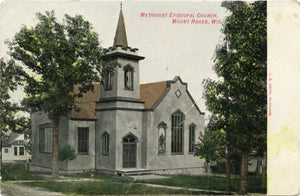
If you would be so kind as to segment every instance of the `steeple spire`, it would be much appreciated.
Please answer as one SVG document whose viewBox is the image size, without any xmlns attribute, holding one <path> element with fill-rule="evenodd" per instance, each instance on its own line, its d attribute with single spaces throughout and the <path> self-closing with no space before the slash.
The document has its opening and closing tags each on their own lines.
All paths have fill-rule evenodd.
<svg viewBox="0 0 300 196">
<path fill-rule="evenodd" d="M 125 23 L 122 8 L 122 3 L 121 1 L 120 7 L 120 11 L 118 23 L 114 39 L 113 47 L 120 46 L 123 48 L 127 48 L 128 46 L 127 38 L 126 34 Z"/>
</svg>

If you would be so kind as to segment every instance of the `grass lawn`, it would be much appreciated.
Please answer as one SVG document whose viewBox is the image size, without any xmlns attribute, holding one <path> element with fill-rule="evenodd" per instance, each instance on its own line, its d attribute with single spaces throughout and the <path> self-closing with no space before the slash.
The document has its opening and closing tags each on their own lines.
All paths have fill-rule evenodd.
<svg viewBox="0 0 300 196">
<path fill-rule="evenodd" d="M 225 175 L 215 174 L 211 176 L 189 176 L 179 175 L 173 176 L 169 179 L 149 181 L 138 181 L 144 183 L 164 185 L 171 186 L 175 186 L 187 188 L 203 189 L 206 190 L 226 191 L 226 179 Z M 248 179 L 248 192 L 255 193 L 266 193 L 266 184 L 262 184 L 262 175 L 258 175 L 249 174 Z M 129 183 L 133 181 L 120 178 L 121 177 L 110 176 L 106 174 L 98 173 L 93 174 L 81 174 L 74 176 L 69 177 L 89 178 L 96 179 L 107 182 L 112 182 Z M 237 175 L 232 175 L 231 184 L 231 188 L 233 192 L 238 192 L 240 180 L 240 177 Z"/>
<path fill-rule="evenodd" d="M 135 183 L 134 181 L 115 176 L 111 176 L 103 173 L 89 173 L 64 176 L 71 178 L 89 178 L 98 180 L 100 183 L 70 183 L 45 180 L 41 177 L 31 174 L 28 165 L 2 165 L 2 180 L 5 182 L 9 181 L 28 180 L 32 180 L 35 182 L 23 182 L 23 185 L 46 188 L 51 191 L 61 192 L 65 194 L 70 194 L 99 195 L 103 194 L 110 195 L 138 194 L 189 194 L 187 195 L 196 194 L 211 194 L 209 191 L 226 191 L 226 176 L 217 174 L 210 176 L 187 176 L 181 175 L 173 176 L 169 179 L 150 181 L 137 181 L 141 183 L 157 184 L 161 185 L 174 186 L 207 190 L 208 192 L 192 192 L 185 190 L 174 190 L 159 188 L 148 187 Z M 248 177 L 248 192 L 253 193 L 266 193 L 266 185 L 261 186 L 262 176 L 250 175 Z M 239 187 L 239 176 L 234 175 L 231 180 L 232 190 L 233 192 L 237 192 Z"/>
<path fill-rule="evenodd" d="M 40 177 L 32 174 L 31 173 L 29 169 L 29 165 L 27 164 L 2 164 L 1 167 L 2 167 L 1 169 L 2 181 L 8 181 L 27 180 L 39 180 L 44 179 Z"/>
<path fill-rule="evenodd" d="M 45 182 L 27 182 L 29 183 L 24 183 L 24 185 L 36 187 L 40 187 L 45 188 L 50 191 L 59 192 L 66 194 L 70 194 L 72 195 L 76 194 L 83 195 L 134 195 L 157 194 L 177 194 L 190 195 L 209 194 L 213 194 L 209 192 L 197 192 L 181 190 L 174 190 L 159 188 L 155 188 L 139 185 L 132 183 L 108 184 L 80 183 L 63 183 L 51 182 L 53 183 Z"/>
<path fill-rule="evenodd" d="M 178 186 L 188 188 L 192 188 L 208 190 L 226 191 L 226 177 L 222 175 L 202 176 L 190 176 L 179 175 L 175 176 L 171 176 L 171 178 L 166 180 L 156 181 L 144 181 L 147 183 L 164 185 L 171 186 Z M 266 184 L 262 185 L 261 184 L 262 180 L 262 176 L 250 175 L 248 177 L 248 192 L 257 193 L 266 193 Z M 240 177 L 235 175 L 236 176 L 232 176 L 231 181 L 231 188 L 233 192 L 238 192 L 240 180 Z"/>
</svg>

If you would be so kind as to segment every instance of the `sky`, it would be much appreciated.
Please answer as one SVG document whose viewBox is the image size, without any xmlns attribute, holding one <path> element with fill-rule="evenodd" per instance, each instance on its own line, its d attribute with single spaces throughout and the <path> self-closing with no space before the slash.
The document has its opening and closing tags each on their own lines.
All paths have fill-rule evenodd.
<svg viewBox="0 0 300 196">
<path fill-rule="evenodd" d="M 220 6 L 221 2 L 215 1 L 200 1 L 181 2 L 159 1 L 144 2 L 138 1 L 123 1 L 123 9 L 128 43 L 130 47 L 139 48 L 139 55 L 144 56 L 144 60 L 140 61 L 140 84 L 169 80 L 171 80 L 176 76 L 180 76 L 183 81 L 188 83 L 188 89 L 199 107 L 201 111 L 207 112 L 205 106 L 205 102 L 202 96 L 203 90 L 202 80 L 206 78 L 216 78 L 212 70 L 214 53 L 217 44 L 222 41 L 221 24 L 212 24 L 211 19 L 222 20 L 226 14 L 226 10 Z M 36 13 L 54 10 L 56 16 L 59 21 L 63 21 L 64 14 L 68 14 L 72 16 L 80 14 L 92 24 L 95 30 L 99 35 L 99 40 L 102 47 L 107 48 L 113 45 L 113 41 L 116 29 L 120 7 L 120 1 L 81 1 L 77 0 L 69 1 L 46 1 L 8 0 L 1 3 L 0 11 L 0 56 L 8 60 L 9 56 L 7 54 L 8 49 L 5 40 L 11 40 L 16 32 L 24 25 L 29 27 L 37 25 Z M 164 17 L 141 17 L 141 13 L 157 14 Z M 13 100 L 17 101 L 21 100 L 23 93 L 19 90 Z M 195 24 L 195 20 L 201 23 L 206 20 L 210 24 Z M 173 19 L 179 20 L 178 23 L 172 23 Z M 210 14 L 213 18 L 204 17 Z"/>
</svg>

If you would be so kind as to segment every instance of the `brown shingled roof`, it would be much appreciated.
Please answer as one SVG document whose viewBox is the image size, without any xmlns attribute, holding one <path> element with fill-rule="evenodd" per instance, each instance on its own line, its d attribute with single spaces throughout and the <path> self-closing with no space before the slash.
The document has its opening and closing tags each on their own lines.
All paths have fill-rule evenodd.
<svg viewBox="0 0 300 196">
<path fill-rule="evenodd" d="M 70 114 L 70 118 L 73 119 L 83 119 L 92 120 L 96 119 L 95 109 L 96 107 L 96 101 L 98 101 L 100 92 L 100 84 L 98 83 L 94 83 L 94 92 L 92 91 L 88 91 L 88 92 L 83 94 L 83 97 L 79 98 L 75 98 L 75 103 L 74 103 L 76 107 L 80 108 L 80 111 L 78 112 L 73 109 Z M 78 86 L 80 85 L 77 85 L 73 88 L 78 91 Z"/>
<path fill-rule="evenodd" d="M 70 114 L 70 118 L 73 119 L 91 120 L 95 120 L 96 118 L 95 111 L 96 107 L 96 103 L 99 99 L 100 89 L 100 84 L 98 83 L 94 83 L 94 92 L 90 91 L 86 92 L 88 93 L 83 94 L 83 97 L 75 99 L 75 103 L 76 107 L 80 108 L 80 111 L 78 112 L 73 109 Z M 165 81 L 161 82 L 147 84 L 144 84 L 140 85 L 140 100 L 144 102 L 144 108 L 147 109 L 151 109 L 160 101 L 167 89 L 167 83 L 168 82 Z M 74 90 L 78 90 L 78 85 L 76 85 Z"/>
<path fill-rule="evenodd" d="M 167 82 L 165 81 L 162 82 L 152 83 L 140 85 L 140 100 L 144 102 L 144 108 L 147 109 L 152 109 L 159 101 L 163 96 L 167 89 Z"/>
<path fill-rule="evenodd" d="M 177 81 L 179 79 L 182 84 L 187 85 L 181 81 L 180 77 L 176 76 L 173 80 L 154 83 L 144 84 L 140 85 L 140 101 L 144 102 L 144 109 L 154 109 L 154 108 L 160 101 L 164 96 L 168 90 L 168 88 L 170 84 L 168 83 L 173 83 Z M 100 91 L 100 84 L 98 83 L 94 83 L 94 92 L 90 91 L 86 93 L 80 98 L 76 98 L 75 101 L 76 106 L 80 108 L 80 112 L 77 112 L 73 109 L 70 114 L 71 119 L 94 120 L 96 119 L 95 108 L 96 110 L 96 103 L 99 99 Z M 203 111 L 202 113 L 196 104 L 195 105 L 200 114 L 204 114 Z M 195 102 L 188 91 L 187 92 L 194 104 Z M 76 87 L 74 88 L 78 90 L 78 86 Z"/>
</svg>

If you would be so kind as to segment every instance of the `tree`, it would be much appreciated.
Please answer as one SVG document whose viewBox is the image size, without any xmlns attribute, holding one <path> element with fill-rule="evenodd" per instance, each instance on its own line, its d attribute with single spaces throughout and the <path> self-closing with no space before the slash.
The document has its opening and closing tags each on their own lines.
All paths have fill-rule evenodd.
<svg viewBox="0 0 300 196">
<path fill-rule="evenodd" d="M 12 103 L 10 100 L 12 92 L 16 90 L 18 86 L 23 84 L 24 78 L 25 73 L 20 66 L 16 65 L 12 59 L 6 63 L 4 59 L 0 59 L 0 149 L 2 149 L 2 138 L 3 134 L 10 130 L 17 132 L 22 132 L 27 129 L 25 125 L 21 123 L 27 120 L 29 120 L 24 117 L 20 118 L 16 118 L 15 116 L 18 112 L 22 110 L 22 108 L 16 104 Z M 2 153 L 0 159 L 0 164 L 2 161 Z M 0 174 L 1 172 L 1 164 L 0 166 Z"/>
<path fill-rule="evenodd" d="M 35 27 L 31 27 L 23 26 L 19 32 L 17 33 L 12 41 L 8 42 L 10 50 L 10 55 L 15 59 L 22 62 L 25 67 L 32 72 L 26 78 L 26 83 L 25 90 L 26 96 L 22 102 L 32 112 L 42 110 L 47 113 L 53 124 L 53 158 L 52 175 L 58 175 L 57 158 L 58 149 L 57 141 L 59 122 L 60 117 L 67 114 L 74 106 L 74 98 L 81 97 L 83 93 L 93 89 L 92 81 L 99 81 L 102 70 L 102 50 L 99 45 L 97 33 L 93 29 L 90 23 L 84 19 L 79 15 L 72 17 L 66 14 L 64 23 L 58 23 L 53 10 L 44 14 L 37 13 L 38 23 Z M 80 84 L 79 91 L 74 92 L 73 88 L 75 84 Z"/>
<path fill-rule="evenodd" d="M 200 139 L 201 143 L 196 145 L 196 151 L 195 155 L 200 157 L 200 158 L 205 160 L 206 164 L 209 168 L 210 163 L 215 162 L 222 162 L 224 159 L 225 153 L 225 149 L 224 145 L 225 141 L 225 134 L 224 130 L 218 130 L 216 131 L 208 131 L 204 136 L 201 132 L 199 140 Z"/>
<path fill-rule="evenodd" d="M 251 4 L 240 1 L 234 2 L 223 2 L 222 6 L 226 8 L 231 14 L 225 18 L 223 25 L 222 31 L 224 35 L 223 43 L 221 43 L 216 47 L 214 63 L 215 63 L 213 68 L 220 80 L 215 81 L 207 79 L 204 86 L 205 90 L 204 95 L 206 99 L 206 105 L 211 112 L 220 118 L 224 120 L 223 128 L 226 133 L 226 139 L 229 151 L 232 147 L 241 153 L 241 178 L 239 194 L 247 194 L 248 153 L 256 149 L 266 150 L 266 133 L 267 123 L 266 119 L 267 109 L 267 92 L 266 88 L 267 82 L 266 80 L 267 76 L 267 41 L 266 37 L 267 33 L 266 24 L 266 1 L 257 1 Z"/>
<path fill-rule="evenodd" d="M 219 122 L 221 121 L 217 121 L 216 116 L 215 115 L 211 116 L 210 121 L 207 126 L 208 131 L 204 134 L 200 133 L 200 138 L 199 136 L 200 143 L 196 145 L 196 151 L 195 155 L 196 155 L 203 159 L 208 163 L 215 162 L 220 162 L 224 160 L 225 153 L 226 149 L 224 146 L 225 142 L 226 144 L 225 136 L 226 138 L 225 132 L 222 128 L 218 128 L 219 126 Z"/>
<path fill-rule="evenodd" d="M 6 63 L 4 59 L 0 59 L 0 96 L 0 126 L 1 134 L 7 132 L 8 130 L 12 130 L 20 133 L 22 129 L 23 131 L 22 122 L 27 119 L 23 118 L 19 118 L 19 119 L 15 117 L 16 113 L 23 110 L 20 106 L 10 101 L 11 97 L 11 93 L 17 89 L 17 87 L 23 84 L 24 78 L 25 73 L 20 66 L 16 65 L 16 64 L 12 59 Z"/>
</svg>

